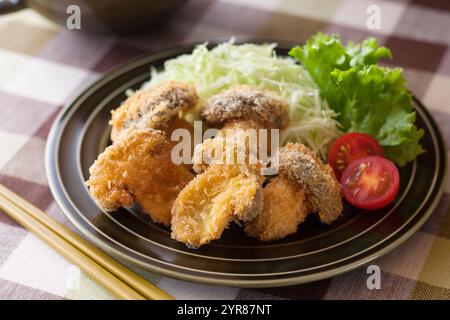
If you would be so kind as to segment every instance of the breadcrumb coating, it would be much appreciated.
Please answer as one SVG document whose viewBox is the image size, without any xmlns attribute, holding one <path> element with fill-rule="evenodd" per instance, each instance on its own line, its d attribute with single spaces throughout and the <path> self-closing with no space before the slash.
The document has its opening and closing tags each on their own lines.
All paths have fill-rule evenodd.
<svg viewBox="0 0 450 320">
<path fill-rule="evenodd" d="M 330 224 L 340 216 L 343 209 L 341 187 L 335 176 L 331 167 L 323 162 L 311 149 L 299 143 L 289 143 L 280 149 L 279 156 L 279 174 L 297 183 L 306 193 L 306 199 L 311 205 L 312 212 L 318 212 L 320 218 L 323 223 Z"/>
<path fill-rule="evenodd" d="M 305 195 L 302 189 L 295 183 L 283 177 L 279 176 L 270 181 L 263 189 L 263 208 L 261 212 L 256 218 L 245 224 L 245 231 L 247 235 L 254 237 L 262 241 L 272 241 L 280 239 L 286 236 L 297 232 L 298 225 L 304 221 L 309 211 L 305 199 Z"/>
<path fill-rule="evenodd" d="M 196 146 L 194 154 L 194 170 L 204 173 L 199 175 L 181 192 L 174 205 L 172 224 L 172 238 L 185 243 L 191 247 L 197 247 L 210 241 L 219 238 L 231 220 L 251 221 L 261 213 L 263 202 L 262 184 L 265 178 L 261 174 L 261 168 L 266 165 L 258 160 L 259 128 L 279 128 L 287 124 L 287 104 L 279 97 L 272 93 L 265 93 L 247 86 L 238 86 L 214 96 L 207 100 L 203 107 L 202 115 L 209 125 L 218 125 L 223 126 L 216 138 L 206 140 L 200 145 Z M 200 207 L 191 202 L 195 194 L 199 189 L 203 190 L 199 199 Z M 236 211 L 238 203 L 243 208 Z"/>
<path fill-rule="evenodd" d="M 254 218 L 261 211 L 262 201 L 262 178 L 255 174 L 244 174 L 235 165 L 212 165 L 203 173 L 198 175 L 182 190 L 173 204 L 172 213 L 172 238 L 185 244 L 191 248 L 197 248 L 219 238 L 231 221 L 236 220 L 248 221 Z"/>
<path fill-rule="evenodd" d="M 310 212 L 317 212 L 322 222 L 330 224 L 340 216 L 343 206 L 340 186 L 330 166 L 326 165 L 312 150 L 299 143 L 290 143 L 279 150 L 278 176 L 274 178 L 263 188 L 265 178 L 261 173 L 267 164 L 258 159 L 259 129 L 284 128 L 288 123 L 287 103 L 275 93 L 263 92 L 249 86 L 237 86 L 209 98 L 203 105 L 202 116 L 210 126 L 222 127 L 217 137 L 206 140 L 195 148 L 193 169 L 199 173 L 195 178 L 186 165 L 175 165 L 171 158 L 171 149 L 176 142 L 169 141 L 171 133 L 178 128 L 184 128 L 193 133 L 193 127 L 179 116 L 179 112 L 196 106 L 198 98 L 194 87 L 184 83 L 169 81 L 148 90 L 138 91 L 120 107 L 113 111 L 111 120 L 113 145 L 106 148 L 90 168 L 90 177 L 87 184 L 95 201 L 106 211 L 113 211 L 120 207 L 130 207 L 134 202 L 155 221 L 171 227 L 173 239 L 185 243 L 188 247 L 197 248 L 219 238 L 232 220 L 243 224 L 246 234 L 262 241 L 273 241 L 294 233 Z M 255 129 L 256 137 L 248 137 L 248 129 Z M 230 155 L 234 162 L 229 164 Z M 216 153 L 222 151 L 219 158 Z M 270 142 L 267 146 L 270 151 Z"/>
<path fill-rule="evenodd" d="M 176 197 L 185 185 L 194 178 L 192 174 L 186 167 L 173 164 L 170 153 L 170 145 L 164 133 L 160 131 L 151 129 L 131 129 L 124 132 L 124 136 L 114 144 L 106 148 L 90 168 L 90 177 L 87 183 L 93 198 L 105 211 L 112 211 L 122 207 L 130 207 L 134 202 L 156 222 L 166 225 L 170 225 L 171 217 L 171 207 Z"/>
<path fill-rule="evenodd" d="M 230 89 L 209 98 L 203 105 L 201 114 L 208 124 L 212 126 L 220 126 L 230 120 L 236 119 L 240 119 L 245 121 L 250 120 L 254 120 L 259 122 L 266 128 L 282 128 L 286 126 L 288 121 L 287 110 L 288 106 L 286 101 L 273 92 L 264 92 L 251 87 L 242 85 L 233 87 Z"/>
<path fill-rule="evenodd" d="M 172 211 L 172 237 L 192 248 L 196 248 L 213 240 L 218 239 L 231 221 L 242 222 L 253 220 L 261 211 L 263 202 L 262 185 L 265 178 L 260 174 L 263 165 L 249 149 L 250 142 L 244 130 L 251 129 L 258 129 L 260 124 L 252 120 L 245 121 L 235 120 L 230 120 L 222 129 L 217 137 L 205 140 L 202 144 L 198 145 L 194 157 L 194 168 L 197 172 L 201 172 L 180 194 L 174 204 Z M 220 156 L 216 156 L 215 152 L 221 152 Z"/>
<path fill-rule="evenodd" d="M 194 86 L 185 83 L 172 81 L 166 81 L 150 89 L 140 90 L 131 96 L 118 108 L 112 111 L 112 118 L 110 122 L 112 126 L 111 139 L 114 143 L 119 139 L 122 131 L 129 128 L 140 129 L 149 128 L 163 130 L 165 131 L 171 124 L 171 120 L 178 117 L 178 112 L 195 107 L 198 101 L 198 97 Z M 168 132 L 171 132 L 169 128 Z"/>
</svg>

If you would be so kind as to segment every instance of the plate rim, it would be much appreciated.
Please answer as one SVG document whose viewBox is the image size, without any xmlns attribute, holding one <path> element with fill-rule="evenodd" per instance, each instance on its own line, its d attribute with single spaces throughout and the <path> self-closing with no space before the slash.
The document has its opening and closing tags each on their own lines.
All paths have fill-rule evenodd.
<svg viewBox="0 0 450 320">
<path fill-rule="evenodd" d="M 447 157 L 447 152 L 441 150 L 445 143 L 441 130 L 425 106 L 413 94 L 413 100 L 430 123 L 436 134 L 437 140 L 438 156 L 443 157 L 443 181 L 435 192 L 435 195 L 425 212 L 416 223 L 391 242 L 380 248 L 376 248 L 375 252 L 331 269 L 304 275 L 289 276 L 278 279 L 260 279 L 256 280 L 230 279 L 207 277 L 170 270 L 141 261 L 111 246 L 108 240 L 100 239 L 79 222 L 71 213 L 71 209 L 66 206 L 64 198 L 58 190 L 60 179 L 58 169 L 54 162 L 55 151 L 52 147 L 57 142 L 58 127 L 64 123 L 64 117 L 68 117 L 71 113 L 73 106 L 77 104 L 80 99 L 96 91 L 99 86 L 115 78 L 116 73 L 122 74 L 124 66 L 130 68 L 135 64 L 139 65 L 142 60 L 152 57 L 164 56 L 171 52 L 183 51 L 188 48 L 192 48 L 196 45 L 206 43 L 213 45 L 229 40 L 229 38 L 218 38 L 210 40 L 188 43 L 147 53 L 126 61 L 104 73 L 101 77 L 86 87 L 59 112 L 53 123 L 47 138 L 45 150 L 45 170 L 49 188 L 56 202 L 67 219 L 93 243 L 109 254 L 134 264 L 142 268 L 161 275 L 192 282 L 225 286 L 240 287 L 274 287 L 300 284 L 329 278 L 357 268 L 393 250 L 414 234 L 429 218 L 437 206 L 445 190 L 445 182 L 448 176 Z M 248 42 L 253 43 L 275 43 L 279 46 L 291 47 L 296 44 L 292 42 L 263 38 L 254 38 L 245 37 L 236 39 L 236 43 Z M 401 232 L 402 228 L 396 231 Z"/>
</svg>

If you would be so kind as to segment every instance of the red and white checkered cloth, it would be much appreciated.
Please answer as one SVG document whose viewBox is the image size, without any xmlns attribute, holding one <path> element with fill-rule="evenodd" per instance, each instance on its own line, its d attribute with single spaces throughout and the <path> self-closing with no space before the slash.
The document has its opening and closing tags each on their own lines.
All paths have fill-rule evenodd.
<svg viewBox="0 0 450 320">
<path fill-rule="evenodd" d="M 58 111 L 85 87 L 108 69 L 134 56 L 183 43 L 206 40 L 217 37 L 250 36 L 302 42 L 317 31 L 338 32 L 346 40 L 359 41 L 372 34 L 392 50 L 394 57 L 392 64 L 404 68 L 409 88 L 431 110 L 446 139 L 450 140 L 450 2 L 438 0 L 385 1 L 379 0 L 275 0 L 221 1 L 193 0 L 162 25 L 156 26 L 141 34 L 125 37 L 82 35 L 79 30 L 70 31 L 54 25 L 29 9 L 0 17 L 0 181 L 54 217 L 67 223 L 49 192 L 44 171 L 44 148 L 49 129 Z M 243 289 L 208 286 L 184 282 L 137 270 L 152 282 L 176 298 L 193 299 L 301 299 L 450 299 L 450 183 L 443 198 L 429 221 L 409 240 L 393 252 L 375 261 L 382 271 L 381 290 L 369 290 L 366 285 L 367 275 L 365 267 L 334 278 L 304 285 L 269 289 Z M 0 211 L 0 299 L 90 299 L 113 298 L 108 292 L 84 275 L 75 267 L 30 233 Z M 371 5 L 378 5 L 381 11 L 381 29 L 373 32 L 366 28 L 367 8 Z"/>
</svg>

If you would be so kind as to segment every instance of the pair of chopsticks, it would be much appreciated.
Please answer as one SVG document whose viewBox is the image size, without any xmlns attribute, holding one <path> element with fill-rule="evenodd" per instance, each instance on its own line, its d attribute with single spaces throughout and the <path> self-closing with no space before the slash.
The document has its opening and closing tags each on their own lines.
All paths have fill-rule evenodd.
<svg viewBox="0 0 450 320">
<path fill-rule="evenodd" d="M 101 251 L 84 239 L 70 230 L 12 191 L 0 184 L 0 208 L 11 217 L 19 223 L 44 241 L 68 260 L 75 264 L 84 272 L 100 284 L 109 289 L 112 294 L 121 299 L 132 300 L 144 300 L 148 299 L 153 300 L 160 299 L 167 300 L 173 298 L 164 292 L 122 265 Z"/>
</svg>

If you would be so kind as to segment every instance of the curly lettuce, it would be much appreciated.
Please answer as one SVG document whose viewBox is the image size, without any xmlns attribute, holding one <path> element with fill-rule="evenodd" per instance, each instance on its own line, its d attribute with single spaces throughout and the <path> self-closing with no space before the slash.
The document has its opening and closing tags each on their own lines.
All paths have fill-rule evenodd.
<svg viewBox="0 0 450 320">
<path fill-rule="evenodd" d="M 380 47 L 374 38 L 365 39 L 361 44 L 349 43 L 346 47 L 342 44 L 338 35 L 328 35 L 319 33 L 314 36 L 303 46 L 294 47 L 289 54 L 300 62 L 309 72 L 319 87 L 321 95 L 337 114 L 337 119 L 345 132 L 362 132 L 375 137 L 384 148 L 387 157 L 400 166 L 414 159 L 424 151 L 419 142 L 424 132 L 416 127 L 415 122 L 416 115 L 413 110 L 411 93 L 405 88 L 405 81 L 400 67 L 393 69 L 376 65 L 381 58 L 391 58 L 391 52 L 386 47 Z"/>
</svg>

